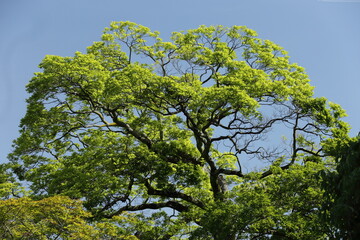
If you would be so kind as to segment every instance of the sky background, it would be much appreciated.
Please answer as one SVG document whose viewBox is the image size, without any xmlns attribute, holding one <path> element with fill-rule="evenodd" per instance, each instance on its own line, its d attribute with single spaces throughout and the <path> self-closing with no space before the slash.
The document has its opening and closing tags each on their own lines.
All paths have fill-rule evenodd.
<svg viewBox="0 0 360 240">
<path fill-rule="evenodd" d="M 345 120 L 352 126 L 351 136 L 356 136 L 360 128 L 360 1 L 354 0 L 206 0 L 134 0 L 130 1 L 114 0 L 0 0 L 0 162 L 6 162 L 6 156 L 11 150 L 12 141 L 18 136 L 18 126 L 26 111 L 25 100 L 28 96 L 24 88 L 35 72 L 39 72 L 38 65 L 45 55 L 73 56 L 75 51 L 85 52 L 86 47 L 99 40 L 103 30 L 112 21 L 132 21 L 161 32 L 163 39 L 169 38 L 171 32 L 196 28 L 200 25 L 244 25 L 258 32 L 260 38 L 268 39 L 278 44 L 288 51 L 292 61 L 305 68 L 315 89 L 315 96 L 323 96 L 341 105 L 349 115 Z"/>
</svg>

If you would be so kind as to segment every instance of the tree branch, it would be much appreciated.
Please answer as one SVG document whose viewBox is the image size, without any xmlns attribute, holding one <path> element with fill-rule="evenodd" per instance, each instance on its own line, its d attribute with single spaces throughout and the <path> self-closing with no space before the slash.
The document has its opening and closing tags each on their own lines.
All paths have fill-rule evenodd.
<svg viewBox="0 0 360 240">
<path fill-rule="evenodd" d="M 111 214 L 103 216 L 106 218 L 112 218 L 113 216 L 120 215 L 122 212 L 127 211 L 137 211 L 149 209 L 156 209 L 167 208 L 165 207 L 171 208 L 179 212 L 184 212 L 189 210 L 190 209 L 186 206 L 179 203 L 175 201 L 167 201 L 169 202 L 153 203 L 144 203 L 139 205 L 133 206 L 128 205 L 121 208 L 117 211 Z"/>
<path fill-rule="evenodd" d="M 152 187 L 150 183 L 147 181 L 145 181 L 145 185 L 148 190 L 148 194 L 151 195 L 161 196 L 165 197 L 174 198 L 179 198 L 185 201 L 195 205 L 203 209 L 205 208 L 205 204 L 202 202 L 190 196 L 183 193 L 177 191 L 165 190 L 158 190 Z"/>
</svg>

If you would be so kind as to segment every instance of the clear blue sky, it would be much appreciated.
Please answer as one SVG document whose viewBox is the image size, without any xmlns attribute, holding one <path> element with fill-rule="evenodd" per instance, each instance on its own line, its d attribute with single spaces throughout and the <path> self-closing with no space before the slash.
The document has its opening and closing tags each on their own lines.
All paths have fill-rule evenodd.
<svg viewBox="0 0 360 240">
<path fill-rule="evenodd" d="M 0 162 L 6 161 L 6 156 L 11 150 L 11 143 L 18 135 L 18 125 L 26 110 L 26 97 L 25 86 L 35 72 L 40 71 L 37 67 L 45 55 L 72 56 L 75 51 L 82 51 L 94 41 L 99 40 L 103 29 L 112 21 L 132 21 L 162 32 L 163 38 L 167 38 L 171 32 L 195 28 L 202 24 L 209 25 L 244 25 L 257 31 L 262 38 L 271 40 L 284 47 L 288 51 L 292 61 L 297 63 L 305 68 L 314 86 L 316 96 L 323 96 L 334 102 L 339 103 L 347 112 L 349 116 L 345 119 L 353 128 L 351 135 L 355 136 L 360 130 L 360 0 L 201 0 L 130 0 L 126 1 L 116 0 L 0 0 L 0 158 Z"/>
</svg>

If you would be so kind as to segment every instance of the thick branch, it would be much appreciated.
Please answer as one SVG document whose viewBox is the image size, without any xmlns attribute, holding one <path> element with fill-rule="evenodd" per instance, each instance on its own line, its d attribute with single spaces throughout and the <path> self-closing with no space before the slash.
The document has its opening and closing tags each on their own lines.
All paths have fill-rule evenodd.
<svg viewBox="0 0 360 240">
<path fill-rule="evenodd" d="M 232 175 L 240 177 L 244 177 L 243 173 L 240 171 L 236 170 L 222 169 L 222 168 L 218 170 L 219 174 Z"/>
<path fill-rule="evenodd" d="M 195 205 L 203 209 L 205 208 L 205 207 L 204 203 L 190 196 L 183 193 L 177 191 L 165 190 L 160 190 L 154 189 L 146 180 L 145 185 L 148 190 L 148 194 L 151 195 L 161 196 L 165 197 L 174 198 L 179 198 L 185 201 Z"/>
<path fill-rule="evenodd" d="M 178 211 L 179 212 L 184 212 L 189 210 L 189 208 L 175 201 L 167 201 L 169 202 L 155 203 L 144 203 L 139 205 L 133 206 L 128 205 L 121 208 L 117 211 L 109 215 L 106 215 L 103 217 L 108 218 L 112 218 L 113 216 L 120 215 L 122 212 L 127 211 L 139 211 L 149 209 L 159 209 L 168 207 Z"/>
</svg>

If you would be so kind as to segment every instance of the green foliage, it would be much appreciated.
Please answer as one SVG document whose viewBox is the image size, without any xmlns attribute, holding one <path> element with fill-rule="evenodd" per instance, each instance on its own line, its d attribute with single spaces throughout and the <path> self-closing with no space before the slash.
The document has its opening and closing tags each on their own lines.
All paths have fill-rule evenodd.
<svg viewBox="0 0 360 240">
<path fill-rule="evenodd" d="M 336 171 L 326 171 L 322 172 L 322 175 L 325 180 L 324 183 L 325 195 L 327 200 L 324 204 L 324 214 L 325 220 L 333 225 L 333 226 L 340 231 L 336 231 L 336 237 L 346 239 L 358 239 L 360 236 L 360 212 L 359 208 L 360 204 L 360 195 L 359 191 L 360 187 L 360 140 L 358 138 L 351 142 L 350 146 L 346 148 L 341 152 L 339 152 L 339 160 Z"/>
<path fill-rule="evenodd" d="M 83 210 L 80 202 L 71 200 L 66 197 L 60 197 L 56 196 L 38 201 L 33 201 L 28 198 L 14 198 L 0 201 L 0 214 L 1 218 L 0 225 L 0 237 L 3 239 L 54 239 L 58 238 L 67 239 L 92 239 L 91 236 L 96 233 L 93 228 L 84 221 L 83 217 L 87 217 L 88 213 Z"/>
<path fill-rule="evenodd" d="M 7 199 L 21 194 L 25 192 L 24 191 L 20 184 L 16 182 L 15 178 L 12 175 L 12 174 L 7 171 L 9 167 L 8 164 L 0 164 L 0 199 Z"/>
<path fill-rule="evenodd" d="M 203 26 L 184 32 L 174 32 L 169 41 L 163 41 L 157 32 L 131 22 L 113 22 L 105 31 L 101 41 L 89 46 L 86 53 L 76 52 L 73 57 L 46 56 L 40 65 L 42 72 L 37 73 L 27 86 L 29 94 L 27 113 L 21 122 L 20 136 L 14 143 L 14 151 L 9 156 L 13 171 L 19 179 L 28 181 L 34 197 L 39 198 L 61 195 L 84 200 L 84 205 L 92 214 L 94 223 L 109 227 L 108 234 L 123 234 L 124 238 L 155 239 L 294 239 L 325 238 L 328 233 L 317 217 L 318 209 L 322 203 L 319 182 L 315 177 L 325 166 L 323 161 L 349 142 L 348 126 L 339 119 L 346 113 L 337 105 L 313 96 L 313 89 L 303 68 L 291 62 L 283 49 L 270 41 L 260 39 L 254 31 L 244 27 Z M 247 163 L 262 163 L 258 170 L 250 171 L 253 167 Z"/>
</svg>

